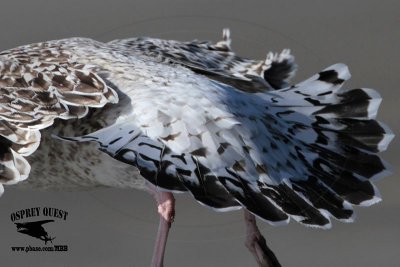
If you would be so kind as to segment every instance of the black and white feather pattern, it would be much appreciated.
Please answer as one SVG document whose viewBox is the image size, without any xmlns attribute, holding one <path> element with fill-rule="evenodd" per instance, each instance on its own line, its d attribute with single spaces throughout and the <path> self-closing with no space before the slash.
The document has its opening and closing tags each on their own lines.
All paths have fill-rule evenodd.
<svg viewBox="0 0 400 267">
<path fill-rule="evenodd" d="M 70 119 L 74 106 L 82 110 L 78 117 L 85 117 L 87 107 L 101 110 L 82 122 L 90 124 L 94 120 L 102 120 L 101 125 L 80 136 L 77 131 L 73 136 L 57 135 L 58 139 L 74 142 L 96 142 L 100 150 L 117 160 L 136 167 L 146 180 L 164 190 L 175 192 L 190 192 L 199 203 L 223 211 L 245 207 L 252 213 L 274 225 L 288 223 L 291 218 L 306 225 L 325 228 L 330 227 L 332 217 L 344 222 L 353 221 L 353 205 L 369 206 L 381 200 L 373 180 L 388 174 L 389 167 L 376 153 L 386 149 L 393 136 L 389 128 L 375 119 L 381 99 L 378 93 L 371 89 L 343 89 L 342 84 L 351 77 L 347 68 L 344 64 L 333 65 L 300 84 L 276 90 L 286 84 L 294 69 L 293 59 L 286 51 L 282 56 L 270 54 L 265 61 L 253 61 L 240 58 L 231 51 L 229 33 L 225 31 L 223 41 L 216 44 L 195 41 L 187 43 L 140 38 L 115 41 L 105 44 L 86 39 L 69 39 L 49 42 L 3 53 L 2 63 L 13 59 L 19 67 L 7 72 L 17 77 L 25 77 L 21 70 L 30 67 L 34 77 L 51 76 L 52 85 L 38 89 L 49 101 L 25 104 L 1 117 L 6 126 L 2 132 L 3 167 L 21 171 L 26 179 L 30 169 L 18 166 L 26 154 L 18 150 L 20 144 L 32 144 L 29 154 L 37 148 L 40 128 L 48 127 L 57 118 Z M 14 77 L 13 85 L 3 86 L 2 106 L 9 108 L 16 99 L 15 92 L 34 91 L 32 83 L 20 85 Z M 65 67 L 64 78 L 57 78 L 54 71 L 37 70 L 38 61 L 53 62 L 57 68 Z M 3 171 L 4 183 L 17 182 L 22 179 Z M 51 60 L 33 56 L 49 50 Z M 258 64 L 263 67 L 259 73 L 252 67 Z M 83 91 L 77 84 L 88 84 Z M 102 105 L 120 100 L 116 105 Z M 77 65 L 87 71 L 75 70 Z M 18 143 L 16 136 L 25 140 Z M 254 91 L 248 88 L 253 83 Z M 25 114 L 32 117 L 25 120 Z M 14 166 L 10 168 L 10 159 Z"/>
<path fill-rule="evenodd" d="M 125 53 L 131 53 L 137 55 L 147 56 L 163 62 L 182 65 L 189 68 L 195 72 L 206 76 L 210 78 L 233 86 L 237 89 L 249 92 L 261 92 L 272 89 L 277 89 L 285 87 L 289 85 L 290 80 L 294 75 L 297 67 L 291 54 L 289 49 L 285 49 L 280 53 L 268 52 L 265 60 L 253 60 L 237 56 L 231 48 L 231 41 L 229 29 L 223 29 L 223 40 L 215 44 L 208 41 L 198 41 L 182 42 L 171 40 L 165 40 L 145 37 L 116 40 L 109 42 L 108 44 L 119 49 Z"/>
</svg>

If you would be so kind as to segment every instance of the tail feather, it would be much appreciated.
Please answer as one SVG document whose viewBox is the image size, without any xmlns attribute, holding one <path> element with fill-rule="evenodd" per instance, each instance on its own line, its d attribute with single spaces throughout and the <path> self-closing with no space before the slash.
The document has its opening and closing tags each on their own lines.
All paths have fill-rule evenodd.
<svg viewBox="0 0 400 267">
<path fill-rule="evenodd" d="M 269 157 L 270 174 L 274 180 L 281 181 L 278 186 L 259 184 L 260 190 L 266 196 L 276 195 L 273 199 L 288 215 L 304 224 L 326 228 L 330 226 L 329 217 L 334 217 L 347 223 L 354 219 L 352 205 L 368 206 L 381 201 L 379 191 L 371 181 L 390 174 L 390 166 L 375 153 L 386 150 L 394 136 L 390 129 L 384 124 L 375 120 L 381 100 L 380 96 L 375 90 L 361 88 L 349 90 L 341 88 L 342 84 L 351 77 L 347 67 L 342 64 L 336 64 L 322 71 L 318 74 L 299 84 L 288 88 L 274 91 L 268 94 L 271 103 L 267 106 L 268 114 L 264 119 L 264 124 L 269 130 L 276 149 L 273 157 Z M 280 133 L 275 131 L 271 124 L 280 129 Z M 303 207 L 307 212 L 299 211 L 298 206 Z M 308 208 L 306 204 L 313 208 Z"/>
<path fill-rule="evenodd" d="M 284 49 L 280 54 L 269 52 L 264 63 L 265 67 L 265 70 L 263 74 L 265 80 L 274 88 L 278 89 L 287 87 L 289 82 L 295 74 L 297 66 L 294 62 L 294 57 L 290 53 L 290 49 Z"/>
<path fill-rule="evenodd" d="M 282 209 L 278 204 L 268 197 L 268 195 L 263 194 L 258 187 L 254 187 L 245 179 L 232 170 L 226 169 L 226 175 L 219 173 L 218 178 L 224 186 L 235 199 L 248 210 L 259 217 L 273 225 L 283 225 L 288 223 L 290 218 Z"/>
<path fill-rule="evenodd" d="M 311 126 L 315 129 L 319 129 L 325 131 L 331 131 L 339 138 L 341 143 L 351 146 L 354 146 L 358 148 L 367 150 L 374 153 L 386 150 L 390 142 L 393 138 L 393 134 L 387 126 L 381 122 L 375 120 L 369 119 L 364 120 L 348 118 L 335 118 L 327 119 L 316 115 L 316 123 Z"/>
<path fill-rule="evenodd" d="M 277 186 L 271 186 L 264 183 L 259 183 L 260 190 L 264 195 L 268 196 L 272 199 L 281 207 L 283 211 L 290 215 L 293 219 L 301 223 L 309 225 L 320 226 L 326 228 L 330 228 L 330 222 L 329 217 L 319 211 L 317 207 L 312 203 L 300 192 L 294 191 L 288 184 L 284 183 Z"/>
<path fill-rule="evenodd" d="M 375 119 L 377 114 L 378 109 L 381 102 L 381 98 L 379 94 L 374 90 L 365 88 L 359 89 L 343 90 L 337 91 L 337 103 L 326 105 L 321 109 L 315 112 L 314 115 L 318 115 L 322 116 L 326 118 L 332 117 L 333 118 L 354 118 L 371 119 Z"/>
<path fill-rule="evenodd" d="M 326 210 L 332 216 L 338 219 L 343 221 L 348 222 L 353 220 L 353 210 L 350 204 L 346 201 L 345 201 L 331 189 L 320 181 L 315 177 L 311 177 L 306 181 L 298 181 L 294 182 L 293 187 L 294 191 L 305 195 L 315 208 L 320 209 Z"/>
</svg>

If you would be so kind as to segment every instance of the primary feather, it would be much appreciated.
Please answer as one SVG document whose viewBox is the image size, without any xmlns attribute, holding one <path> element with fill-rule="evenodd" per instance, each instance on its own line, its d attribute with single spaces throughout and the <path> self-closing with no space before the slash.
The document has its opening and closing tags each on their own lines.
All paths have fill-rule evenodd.
<svg viewBox="0 0 400 267">
<path fill-rule="evenodd" d="M 387 174 L 388 166 L 375 154 L 386 149 L 393 135 L 385 125 L 375 120 L 380 98 L 376 91 L 369 89 L 344 90 L 341 84 L 351 76 L 344 64 L 334 65 L 298 85 L 275 90 L 286 85 L 295 68 L 292 57 L 286 50 L 280 55 L 270 54 L 264 62 L 240 58 L 231 51 L 229 33 L 225 31 L 224 40 L 216 44 L 196 41 L 186 43 L 146 38 L 139 38 L 102 43 L 88 39 L 78 38 L 53 41 L 11 49 L 0 54 L 1 94 L 0 102 L 2 163 L 1 184 L 15 183 L 28 178 L 30 167 L 24 156 L 32 155 L 33 175 L 30 179 L 45 187 L 53 182 L 91 186 L 102 185 L 124 187 L 135 185 L 139 176 L 132 166 L 139 170 L 141 177 L 165 190 L 180 192 L 188 191 L 202 204 L 223 211 L 245 207 L 254 214 L 273 224 L 287 223 L 291 217 L 304 224 L 326 228 L 330 226 L 330 216 L 346 222 L 353 219 L 352 205 L 370 205 L 379 201 L 379 194 L 371 180 Z M 104 154 L 96 153 L 88 141 L 95 142 Z M 40 133 L 42 129 L 44 142 L 39 148 Z M 54 133 L 58 135 L 57 140 L 49 138 Z"/>
</svg>

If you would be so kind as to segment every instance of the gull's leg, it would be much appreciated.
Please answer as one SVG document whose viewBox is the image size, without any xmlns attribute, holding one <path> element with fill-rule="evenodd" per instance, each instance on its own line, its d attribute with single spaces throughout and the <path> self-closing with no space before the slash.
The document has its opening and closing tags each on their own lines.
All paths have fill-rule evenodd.
<svg viewBox="0 0 400 267">
<path fill-rule="evenodd" d="M 158 212 L 160 216 L 159 226 L 152 259 L 151 267 L 163 267 L 163 261 L 169 230 L 174 219 L 175 213 L 175 200 L 172 193 L 168 192 L 159 191 L 154 185 L 148 184 L 147 188 L 149 192 L 153 195 L 157 203 L 158 208 Z"/>
<path fill-rule="evenodd" d="M 281 266 L 273 252 L 268 247 L 265 239 L 261 234 L 257 226 L 255 216 L 246 209 L 244 209 L 244 215 L 246 227 L 246 233 L 247 237 L 246 238 L 245 245 L 254 256 L 257 262 L 260 267 L 281 267 Z"/>
</svg>

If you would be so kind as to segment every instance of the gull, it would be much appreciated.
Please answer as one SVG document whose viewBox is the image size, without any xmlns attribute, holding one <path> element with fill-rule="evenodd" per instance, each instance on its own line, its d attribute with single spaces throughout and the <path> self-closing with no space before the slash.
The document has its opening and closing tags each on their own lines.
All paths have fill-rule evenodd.
<svg viewBox="0 0 400 267">
<path fill-rule="evenodd" d="M 281 266 L 256 225 L 256 217 L 273 225 L 287 224 L 291 219 L 309 227 L 330 228 L 332 218 L 345 222 L 352 222 L 354 218 L 353 206 L 369 206 L 380 201 L 379 191 L 372 182 L 390 173 L 390 166 L 376 154 L 385 150 L 393 137 L 391 130 L 384 124 L 375 120 L 381 99 L 376 90 L 364 88 L 346 89 L 341 86 L 351 76 L 345 64 L 336 64 L 325 69 L 299 84 L 289 85 L 297 67 L 288 49 L 278 53 L 269 52 L 265 60 L 253 60 L 237 56 L 232 50 L 229 30 L 224 29 L 222 42 L 196 41 L 188 42 L 143 38 L 120 39 L 105 43 L 86 38 L 71 38 L 26 45 L 0 52 L 0 195 L 4 192 L 4 185 L 20 184 L 27 187 L 44 189 L 55 188 L 60 189 L 106 187 L 145 189 L 155 197 L 160 218 L 159 227 L 151 267 L 162 267 L 169 230 L 175 218 L 175 193 L 190 193 L 197 202 L 218 211 L 227 211 L 243 209 L 247 235 L 245 244 L 254 256 L 259 266 Z"/>
</svg>

